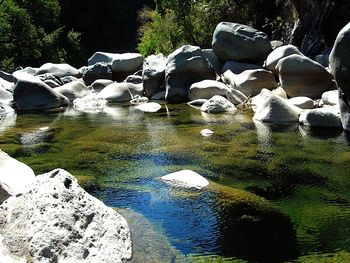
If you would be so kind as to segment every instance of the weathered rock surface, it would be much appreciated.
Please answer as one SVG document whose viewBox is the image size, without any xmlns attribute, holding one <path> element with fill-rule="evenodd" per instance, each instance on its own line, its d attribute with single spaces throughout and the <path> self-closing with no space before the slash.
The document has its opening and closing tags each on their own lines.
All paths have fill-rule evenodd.
<svg viewBox="0 0 350 263">
<path fill-rule="evenodd" d="M 48 109 L 61 107 L 69 105 L 69 100 L 64 96 L 55 91 L 38 78 L 27 73 L 18 71 L 13 74 L 16 80 L 14 92 L 14 100 L 16 105 L 19 110 L 29 110 Z"/>
<path fill-rule="evenodd" d="M 142 76 L 136 75 L 132 74 L 134 75 L 131 75 L 127 76 L 127 77 L 123 82 L 131 83 L 135 84 L 139 84 L 143 83 L 143 81 Z"/>
<path fill-rule="evenodd" d="M 112 63 L 114 59 L 118 54 L 113 53 L 101 52 L 95 52 L 88 60 L 88 66 L 92 66 L 98 63 L 109 64 L 111 64 Z"/>
<path fill-rule="evenodd" d="M 266 89 L 263 89 L 260 94 L 258 98 L 255 102 L 256 106 L 255 114 L 253 118 L 255 120 L 266 122 L 297 122 L 299 119 L 300 109 L 288 102 L 289 101 L 281 97 L 272 93 L 272 92 Z"/>
<path fill-rule="evenodd" d="M 188 101 L 188 91 L 190 87 L 193 83 L 201 81 L 207 79 L 211 80 L 215 80 L 216 77 L 215 72 L 211 67 L 205 56 L 199 47 L 187 45 L 178 49 L 169 55 L 168 57 L 165 74 L 166 82 L 166 100 L 170 102 L 184 102 Z"/>
<path fill-rule="evenodd" d="M 325 67 L 329 67 L 329 54 L 319 54 L 321 55 L 316 55 L 314 58 L 314 60 L 320 64 Z"/>
<path fill-rule="evenodd" d="M 328 91 L 322 94 L 322 97 L 321 97 L 324 104 L 329 105 L 338 105 L 339 103 L 339 91 L 337 90 L 330 90 L 332 91 Z"/>
<path fill-rule="evenodd" d="M 342 128 L 342 126 L 339 109 L 336 107 L 325 107 L 323 108 L 319 108 L 310 110 L 306 110 L 301 113 L 298 121 L 304 125 L 314 127 L 323 127 Z"/>
<path fill-rule="evenodd" d="M 263 69 L 263 67 L 255 64 L 244 63 L 235 61 L 227 61 L 224 65 L 222 69 L 222 73 L 226 72 L 228 70 L 232 71 L 235 74 L 239 74 L 246 70 L 252 70 L 259 69 Z"/>
<path fill-rule="evenodd" d="M 218 24 L 214 32 L 213 37 L 212 46 L 215 53 L 221 60 L 225 61 L 232 60 L 241 62 L 256 63 L 260 62 L 265 60 L 268 55 L 272 50 L 271 46 L 270 41 L 265 33 L 259 31 L 252 28 L 248 26 L 235 23 L 223 22 Z"/>
<path fill-rule="evenodd" d="M 90 94 L 91 93 L 88 89 L 83 81 L 78 80 L 66 84 L 62 86 L 55 88 L 54 90 L 59 93 L 68 98 L 70 102 L 72 102 L 77 98 L 81 98 Z"/>
<path fill-rule="evenodd" d="M 13 196 L 23 192 L 27 186 L 33 182 L 35 178 L 35 175 L 32 169 L 26 165 L 12 158 L 4 152 L 0 150 L 0 205 L 7 199 L 11 196 Z"/>
<path fill-rule="evenodd" d="M 209 185 L 209 183 L 204 177 L 193 171 L 189 170 L 183 170 L 181 171 L 180 171 L 168 174 L 162 177 L 161 176 L 161 180 L 165 181 L 176 186 L 182 187 L 185 188 L 192 188 L 201 189 Z"/>
<path fill-rule="evenodd" d="M 313 109 L 314 107 L 314 101 L 307 97 L 302 96 L 298 97 L 294 97 L 290 99 L 289 100 L 290 103 L 302 109 Z"/>
<path fill-rule="evenodd" d="M 301 56 L 303 55 L 298 49 L 298 48 L 292 45 L 286 45 L 277 48 L 270 53 L 267 58 L 265 62 L 265 68 L 270 71 L 274 72 L 277 75 L 276 66 L 279 60 L 290 55 L 296 54 Z"/>
<path fill-rule="evenodd" d="M 227 93 L 229 89 L 225 84 L 214 80 L 202 80 L 204 81 L 197 82 L 192 84 L 189 90 L 188 97 L 190 100 L 203 99 L 209 99 L 216 95 L 225 96 L 226 96 Z"/>
<path fill-rule="evenodd" d="M 201 107 L 201 111 L 209 113 L 216 113 L 231 112 L 236 110 L 236 108 L 233 103 L 230 102 L 230 101 L 223 97 L 218 95 L 215 95 L 204 103 Z"/>
<path fill-rule="evenodd" d="M 115 54 L 112 64 L 112 71 L 113 73 L 126 72 L 134 72 L 138 71 L 141 67 L 143 63 L 143 59 L 144 60 L 142 55 L 138 53 L 125 53 L 121 54 Z"/>
<path fill-rule="evenodd" d="M 204 54 L 208 61 L 210 65 L 215 71 L 217 74 L 221 74 L 222 72 L 223 63 L 222 62 L 218 57 L 213 50 L 214 49 L 202 49 L 203 54 Z"/>
<path fill-rule="evenodd" d="M 28 190 L 21 195 L 11 197 L 0 206 L 0 258 L 6 262 L 102 262 L 107 263 L 124 262 L 131 257 L 132 247 L 129 227 L 124 218 L 111 208 L 106 206 L 100 201 L 90 195 L 79 186 L 76 179 L 66 171 L 58 169 L 49 173 L 37 176 L 35 182 L 29 186 Z"/>
<path fill-rule="evenodd" d="M 139 105 L 135 106 L 135 109 L 139 110 L 146 113 L 151 113 L 158 112 L 162 107 L 159 103 L 151 102 L 147 103 L 143 103 Z"/>
<path fill-rule="evenodd" d="M 112 71 L 111 66 L 105 63 L 100 62 L 88 67 L 84 68 L 82 73 L 84 82 L 87 84 L 85 85 L 90 85 L 95 81 L 101 79 L 107 79 L 112 80 Z"/>
<path fill-rule="evenodd" d="M 95 81 L 91 84 L 91 87 L 94 92 L 99 92 L 104 88 L 109 85 L 113 83 L 113 81 L 109 79 L 99 79 Z"/>
<path fill-rule="evenodd" d="M 304 56 L 295 54 L 284 58 L 280 60 L 277 64 L 276 69 L 279 75 L 279 79 L 282 86 L 286 92 L 290 97 L 304 96 L 309 97 L 313 99 L 321 98 L 322 93 L 330 89 L 332 82 L 332 76 L 323 66 L 312 60 Z"/>
<path fill-rule="evenodd" d="M 163 54 L 160 54 L 156 55 L 152 55 L 148 57 L 144 60 L 143 67 L 143 74 L 142 72 L 143 83 L 145 91 L 147 97 L 151 97 L 158 93 L 159 92 L 165 90 L 165 75 L 166 63 L 166 59 Z"/>
<path fill-rule="evenodd" d="M 143 86 L 141 85 L 137 85 L 130 83 L 120 83 L 114 82 L 106 87 L 97 94 L 98 97 L 101 98 L 105 99 L 109 102 L 127 102 L 134 98 L 136 95 L 143 96 Z"/>
<path fill-rule="evenodd" d="M 35 75 L 39 75 L 43 74 L 48 73 L 55 75 L 59 77 L 72 76 L 78 77 L 81 75 L 80 74 L 79 70 L 75 68 L 68 64 L 61 64 L 47 63 L 43 65 L 35 72 Z"/>
</svg>

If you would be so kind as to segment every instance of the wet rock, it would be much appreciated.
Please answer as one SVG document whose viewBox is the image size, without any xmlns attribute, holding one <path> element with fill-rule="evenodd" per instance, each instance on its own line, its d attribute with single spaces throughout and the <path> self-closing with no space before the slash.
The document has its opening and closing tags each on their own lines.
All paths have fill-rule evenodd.
<svg viewBox="0 0 350 263">
<path fill-rule="evenodd" d="M 78 77 L 81 75 L 80 74 L 79 70 L 75 68 L 68 64 L 61 64 L 47 63 L 43 65 L 35 72 L 35 75 L 39 75 L 43 74 L 48 73 L 55 75 L 59 77 L 72 76 Z"/>
<path fill-rule="evenodd" d="M 193 171 L 189 170 L 184 170 L 180 171 L 168 174 L 162 177 L 161 176 L 161 180 L 179 187 L 188 188 L 202 189 L 209 185 L 209 183 L 204 177 Z"/>
<path fill-rule="evenodd" d="M 289 102 L 294 105 L 302 109 L 313 109 L 314 107 L 314 101 L 311 99 L 307 97 L 299 96 L 301 97 L 296 97 L 289 99 Z"/>
<path fill-rule="evenodd" d="M 213 97 L 215 95 L 226 96 L 227 93 L 229 89 L 225 84 L 214 80 L 202 80 L 204 81 L 197 82 L 192 84 L 189 90 L 188 97 L 190 100 L 203 99 L 209 99 Z"/>
<path fill-rule="evenodd" d="M 101 98 L 105 99 L 109 102 L 127 102 L 133 99 L 133 97 L 137 95 L 142 96 L 143 96 L 143 86 L 141 85 L 137 85 L 130 83 L 120 83 L 114 82 L 106 87 L 97 94 L 98 97 Z"/>
<path fill-rule="evenodd" d="M 204 103 L 201 107 L 201 111 L 209 113 L 214 113 L 231 112 L 236 110 L 236 107 L 230 101 L 223 97 L 218 95 L 215 95 Z"/>
<path fill-rule="evenodd" d="M 81 81 L 77 80 L 66 84 L 62 86 L 55 88 L 54 90 L 59 93 L 68 98 L 70 102 L 72 102 L 77 98 L 81 98 L 90 94 L 91 93 L 88 89 L 83 81 Z"/>
<path fill-rule="evenodd" d="M 342 128 L 342 124 L 341 122 L 339 108 L 335 107 L 323 107 L 325 108 L 320 108 L 316 109 L 308 110 L 303 111 L 300 115 L 299 122 L 303 124 L 304 125 L 314 127 L 323 127 Z"/>
<path fill-rule="evenodd" d="M 37 176 L 34 183 L 29 186 L 27 191 L 18 196 L 11 197 L 0 206 L 0 241 L 1 245 L 0 258 L 6 262 L 22 262 L 26 261 L 35 262 L 104 262 L 108 263 L 123 262 L 131 258 L 132 247 L 129 227 L 124 218 L 111 208 L 107 207 L 100 201 L 90 195 L 81 188 L 74 177 L 64 170 L 58 169 L 49 173 Z M 10 219 L 16 216 L 16 220 Z"/>
<path fill-rule="evenodd" d="M 159 54 L 157 55 L 152 55 L 146 58 L 143 65 L 143 74 L 142 72 L 143 83 L 146 94 L 147 97 L 151 97 L 158 93 L 164 90 L 165 90 L 165 75 L 166 63 L 166 59 L 163 54 Z"/>
</svg>

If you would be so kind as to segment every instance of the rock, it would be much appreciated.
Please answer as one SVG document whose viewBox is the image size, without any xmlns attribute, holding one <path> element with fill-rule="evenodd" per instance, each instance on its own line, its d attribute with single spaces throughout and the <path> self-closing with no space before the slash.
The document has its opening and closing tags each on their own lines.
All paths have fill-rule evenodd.
<svg viewBox="0 0 350 263">
<path fill-rule="evenodd" d="M 5 132 L 6 130 L 15 126 L 16 125 L 17 115 L 14 110 L 14 109 L 9 106 L 3 104 L 1 105 L 0 103 L 0 134 Z"/>
<path fill-rule="evenodd" d="M 146 113 L 152 113 L 157 112 L 163 107 L 159 104 L 154 102 L 150 102 L 148 103 L 144 103 L 137 106 L 135 106 L 135 109 L 139 110 Z"/>
<path fill-rule="evenodd" d="M 0 78 L 0 87 L 1 87 L 6 90 L 9 91 L 13 91 L 14 87 L 14 83 L 12 82 L 10 82 L 4 79 Z"/>
<path fill-rule="evenodd" d="M 229 101 L 225 98 L 221 96 L 217 95 L 215 95 L 210 99 L 205 102 L 201 107 L 201 111 L 209 113 L 214 113 L 231 112 L 236 110 L 236 107 Z"/>
<path fill-rule="evenodd" d="M 113 81 L 109 79 L 97 79 L 99 80 L 95 80 L 91 85 L 92 90 L 95 92 L 99 92 L 107 86 L 113 83 Z"/>
<path fill-rule="evenodd" d="M 147 97 L 151 97 L 158 93 L 164 90 L 165 90 L 165 75 L 166 63 L 166 59 L 163 54 L 159 54 L 157 55 L 152 55 L 146 58 L 143 65 L 143 74 L 142 72 L 143 83 L 146 94 Z"/>
<path fill-rule="evenodd" d="M 216 55 L 213 50 L 214 49 L 202 49 L 202 51 L 208 61 L 210 65 L 215 71 L 217 74 L 221 74 L 222 72 L 223 63 L 222 62 Z"/>
<path fill-rule="evenodd" d="M 11 196 L 13 196 L 23 192 L 27 186 L 33 182 L 35 178 L 35 175 L 32 169 L 26 165 L 12 158 L 4 152 L 0 150 L 0 205 L 7 199 Z"/>
<path fill-rule="evenodd" d="M 325 67 L 328 67 L 329 65 L 329 56 L 331 55 L 327 54 L 319 54 L 321 55 L 316 55 L 314 58 L 314 60 L 320 64 Z"/>
<path fill-rule="evenodd" d="M 204 129 L 202 130 L 201 130 L 200 134 L 204 137 L 209 137 L 213 135 L 214 133 L 212 130 L 208 129 Z"/>
<path fill-rule="evenodd" d="M 340 98 L 339 103 L 341 111 L 341 115 L 343 127 L 345 131 L 350 131 L 350 124 L 349 120 L 350 110 L 350 51 L 350 23 L 349 23 L 339 32 L 329 58 L 330 65 L 331 71 L 335 79 L 337 84 L 340 91 Z"/>
<path fill-rule="evenodd" d="M 263 89 L 260 94 L 256 103 L 256 107 L 255 114 L 253 118 L 255 120 L 266 122 L 297 122 L 299 119 L 300 109 L 293 105 L 287 100 L 282 98 L 279 96 L 274 94 L 270 91 L 266 89 Z"/>
<path fill-rule="evenodd" d="M 112 80 L 112 70 L 110 65 L 103 63 L 97 63 L 93 65 L 85 68 L 83 71 L 83 79 L 86 84 L 86 85 L 90 85 L 95 81 L 101 79 L 105 79 Z"/>
<path fill-rule="evenodd" d="M 1 70 L 0 71 L 0 79 L 6 80 L 8 82 L 13 82 L 15 81 L 13 76 L 12 75 L 12 74 L 5 72 Z"/>
<path fill-rule="evenodd" d="M 147 97 L 143 97 L 139 95 L 135 95 L 130 101 L 130 104 L 133 105 L 137 105 L 141 104 L 148 103 L 149 99 Z"/>
<path fill-rule="evenodd" d="M 234 89 L 229 89 L 226 95 L 227 99 L 232 103 L 235 105 L 238 105 L 243 103 L 247 100 L 247 96 L 246 96 L 240 91 L 233 88 Z"/>
<path fill-rule="evenodd" d="M 82 112 L 92 113 L 101 112 L 108 106 L 108 102 L 106 99 L 100 98 L 95 94 L 91 94 L 84 97 L 75 99 L 73 102 L 74 109 L 75 109 Z"/>
<path fill-rule="evenodd" d="M 209 100 L 205 99 L 195 99 L 197 100 L 193 100 L 187 103 L 188 105 L 193 106 L 202 106 L 202 105 Z"/>
<path fill-rule="evenodd" d="M 119 78 L 120 75 L 122 79 L 126 76 L 137 71 L 142 67 L 143 61 L 144 60 L 142 55 L 138 53 L 125 53 L 121 54 L 115 54 L 112 64 L 113 79 L 118 78 Z"/>
<path fill-rule="evenodd" d="M 12 103 L 13 99 L 13 93 L 4 88 L 1 84 L 1 81 L 0 83 L 0 103 L 3 104 L 10 105 Z"/>
<path fill-rule="evenodd" d="M 132 256 L 132 247 L 130 231 L 126 220 L 114 210 L 106 206 L 100 201 L 90 195 L 81 188 L 74 177 L 64 170 L 58 169 L 45 174 L 37 176 L 35 182 L 29 186 L 28 190 L 21 195 L 11 197 L 0 206 L 0 258 L 5 262 L 85 262 L 89 263 L 96 262 L 112 263 L 119 262 L 126 262 Z"/>
<path fill-rule="evenodd" d="M 265 68 L 270 71 L 274 72 L 274 74 L 278 75 L 278 73 L 276 70 L 276 66 L 279 60 L 281 60 L 281 59 L 291 55 L 296 54 L 303 56 L 303 55 L 298 49 L 298 48 L 292 45 L 286 45 L 277 48 L 270 53 L 267 58 L 265 62 Z"/>
<path fill-rule="evenodd" d="M 304 125 L 314 127 L 323 127 L 342 128 L 342 126 L 339 109 L 336 107 L 325 107 L 323 108 L 319 108 L 310 110 L 306 110 L 301 113 L 298 121 Z"/>
<path fill-rule="evenodd" d="M 6 104 L 0 102 L 0 120 L 2 120 L 5 115 L 11 114 L 15 113 L 14 109 Z"/>
<path fill-rule="evenodd" d="M 215 53 L 221 60 L 225 61 L 232 60 L 240 62 L 257 63 L 265 60 L 268 55 L 272 50 L 270 42 L 266 34 L 252 28 L 248 26 L 235 23 L 221 22 L 217 26 L 214 32 L 213 37 L 212 46 Z"/>
<path fill-rule="evenodd" d="M 312 60 L 304 56 L 295 54 L 284 58 L 279 61 L 276 67 L 279 77 L 280 83 L 286 92 L 290 97 L 304 96 L 309 97 L 313 99 L 321 98 L 322 93 L 329 90 L 331 86 L 332 82 L 332 76 L 323 66 Z"/>
<path fill-rule="evenodd" d="M 166 92 L 165 90 L 163 91 L 161 91 L 157 93 L 151 97 L 151 100 L 165 100 L 165 96 Z"/>
<path fill-rule="evenodd" d="M 283 46 L 283 42 L 278 40 L 273 40 L 271 41 L 270 42 L 270 43 L 272 47 L 273 50 L 279 47 Z"/>
<path fill-rule="evenodd" d="M 272 90 L 278 86 L 275 80 L 274 76 L 272 72 L 261 69 L 255 70 L 246 70 L 239 74 L 235 74 L 228 70 L 223 74 L 224 82 L 229 85 L 233 88 L 240 91 L 246 96 L 254 96 L 260 93 L 261 90 L 265 88 Z"/>
<path fill-rule="evenodd" d="M 67 84 L 74 81 L 81 80 L 83 79 L 80 78 L 79 80 L 77 77 L 71 76 L 64 76 L 66 77 L 62 77 L 61 80 L 63 83 L 63 84 Z M 81 74 L 80 74 L 81 76 L 83 75 Z"/>
<path fill-rule="evenodd" d="M 88 60 L 88 66 L 92 66 L 98 63 L 106 64 L 110 64 L 112 63 L 114 59 L 118 54 L 113 53 L 101 52 L 95 52 Z"/>
<path fill-rule="evenodd" d="M 209 185 L 209 183 L 204 177 L 193 171 L 189 170 L 184 170 L 180 171 L 168 174 L 162 177 L 161 176 L 161 180 L 179 187 L 188 188 L 202 189 Z"/>
<path fill-rule="evenodd" d="M 142 76 L 136 75 L 129 75 L 123 82 L 136 84 L 140 84 L 144 82 L 143 81 Z"/>
<path fill-rule="evenodd" d="M 38 69 L 39 68 L 27 67 L 25 68 L 18 71 L 20 71 L 33 75 L 35 75 Z"/>
<path fill-rule="evenodd" d="M 62 86 L 53 80 L 49 79 L 48 80 L 44 80 L 44 83 L 48 85 L 49 87 L 54 88 L 56 88 Z"/>
<path fill-rule="evenodd" d="M 101 98 L 105 99 L 109 102 L 127 102 L 134 98 L 133 97 L 137 95 L 142 96 L 143 94 L 143 89 L 142 85 L 137 85 L 130 83 L 120 83 L 114 82 L 106 87 L 97 94 L 98 97 Z"/>
<path fill-rule="evenodd" d="M 211 80 L 215 80 L 216 76 L 214 71 L 209 64 L 205 56 L 199 47 L 187 45 L 178 49 L 169 55 L 168 57 L 165 74 L 166 84 L 166 100 L 170 102 L 184 102 L 188 101 L 188 92 L 190 87 L 193 83 L 201 81 L 207 79 Z"/>
<path fill-rule="evenodd" d="M 67 106 L 69 105 L 69 99 L 55 91 L 38 78 L 27 73 L 17 71 L 13 74 L 16 80 L 14 92 L 14 101 L 16 105 L 19 110 L 30 110 L 49 109 Z"/>
<path fill-rule="evenodd" d="M 285 99 L 287 99 L 287 95 L 285 91 L 282 87 L 278 86 L 280 87 L 275 88 L 277 89 L 272 90 L 272 93 L 277 95 Z"/>
<path fill-rule="evenodd" d="M 263 67 L 258 65 L 253 64 L 245 63 L 234 61 L 227 61 L 224 65 L 222 69 L 222 73 L 226 72 L 228 70 L 232 71 L 235 74 L 239 74 L 246 70 L 252 70 L 259 69 L 263 69 Z"/>
<path fill-rule="evenodd" d="M 43 65 L 35 72 L 35 75 L 39 75 L 47 73 L 49 73 L 59 77 L 72 76 L 78 77 L 81 75 L 80 74 L 79 70 L 75 68 L 68 64 L 59 64 L 47 63 Z"/>
<path fill-rule="evenodd" d="M 322 95 L 322 100 L 324 104 L 331 105 L 338 105 L 339 103 L 339 91 L 337 90 L 333 90 L 325 92 Z"/>
<path fill-rule="evenodd" d="M 44 73 L 46 74 L 41 74 L 36 76 L 38 77 L 43 81 L 51 80 L 58 84 L 59 86 L 64 85 L 64 84 L 61 79 L 61 78 L 50 73 Z"/>
<path fill-rule="evenodd" d="M 215 95 L 226 96 L 226 95 L 228 91 L 228 87 L 223 83 L 217 81 L 211 80 L 202 80 L 204 81 L 197 82 L 192 84 L 190 88 L 188 93 L 188 97 L 190 100 L 203 99 L 209 99 L 213 97 Z"/>
<path fill-rule="evenodd" d="M 57 88 L 53 89 L 57 92 L 68 98 L 70 102 L 72 102 L 77 98 L 81 98 L 90 94 L 91 93 L 88 89 L 83 81 L 81 81 L 77 80 L 66 84 Z"/>
<path fill-rule="evenodd" d="M 313 109 L 314 107 L 314 101 L 311 99 L 307 97 L 299 96 L 301 97 L 294 97 L 290 99 L 289 100 L 290 103 L 302 109 Z"/>
</svg>

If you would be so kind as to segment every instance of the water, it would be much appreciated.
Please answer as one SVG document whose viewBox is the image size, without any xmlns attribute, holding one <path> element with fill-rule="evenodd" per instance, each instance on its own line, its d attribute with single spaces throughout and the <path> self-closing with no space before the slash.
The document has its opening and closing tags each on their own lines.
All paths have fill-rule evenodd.
<svg viewBox="0 0 350 263">
<path fill-rule="evenodd" d="M 252 121 L 251 113 L 208 115 L 186 105 L 163 105 L 162 111 L 154 114 L 141 113 L 128 106 L 113 106 L 101 113 L 83 114 L 71 109 L 61 113 L 39 114 L 22 114 L 2 120 L 0 124 L 0 147 L 7 153 L 32 167 L 37 175 L 59 167 L 65 169 L 76 176 L 83 187 L 92 194 L 118 210 L 128 221 L 133 232 L 134 248 L 133 262 L 325 262 L 331 260 L 338 262 L 350 262 L 350 157 L 349 136 L 339 130 L 310 130 L 294 124 L 270 125 Z M 159 180 L 160 176 L 183 169 L 191 169 L 205 176 L 210 182 L 209 189 L 192 191 L 174 188 Z M 211 137 L 202 137 L 200 132 L 203 128 L 215 131 Z"/>
</svg>

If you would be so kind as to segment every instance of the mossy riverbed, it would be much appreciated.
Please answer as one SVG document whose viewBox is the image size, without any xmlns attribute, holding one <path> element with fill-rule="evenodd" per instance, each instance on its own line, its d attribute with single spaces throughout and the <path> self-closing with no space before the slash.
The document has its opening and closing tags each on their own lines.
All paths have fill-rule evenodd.
<svg viewBox="0 0 350 263">
<path fill-rule="evenodd" d="M 249 112 L 229 114 L 209 115 L 186 105 L 164 105 L 161 112 L 150 114 L 139 113 L 129 106 L 111 106 L 101 113 L 83 114 L 71 109 L 61 113 L 39 114 L 19 114 L 16 118 L 10 117 L 0 122 L 0 148 L 13 157 L 27 164 L 38 174 L 60 167 L 75 175 L 86 190 L 110 206 L 120 208 L 120 212 L 127 218 L 134 233 L 134 262 L 347 262 L 350 258 L 350 156 L 349 137 L 340 130 L 312 130 L 292 124 L 285 125 L 254 123 Z M 172 188 L 159 180 L 160 176 L 183 169 L 191 169 L 205 176 L 211 182 L 208 189 L 200 191 L 191 191 Z M 200 131 L 206 128 L 213 130 L 215 134 L 210 137 L 202 137 Z"/>
</svg>

